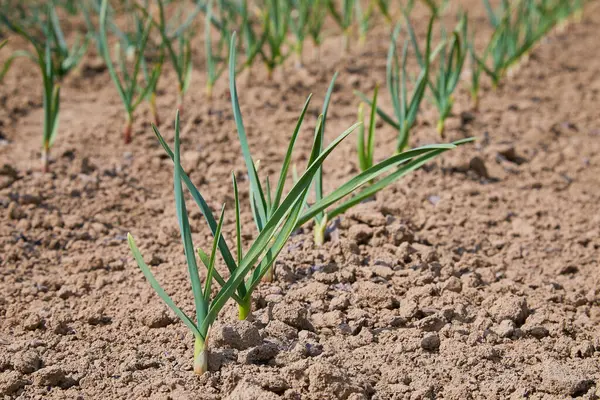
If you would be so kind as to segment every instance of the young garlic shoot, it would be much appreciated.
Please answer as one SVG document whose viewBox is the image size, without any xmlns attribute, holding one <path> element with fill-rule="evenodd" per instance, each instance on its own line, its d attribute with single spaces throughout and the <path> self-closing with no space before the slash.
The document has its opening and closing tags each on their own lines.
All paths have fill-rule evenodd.
<svg viewBox="0 0 600 400">
<path fill-rule="evenodd" d="M 495 30 L 483 57 L 479 57 L 473 52 L 474 56 L 484 72 L 489 76 L 492 81 L 493 88 L 497 88 L 503 78 L 518 68 L 520 62 L 527 59 L 528 55 L 536 44 L 560 21 L 559 11 L 564 3 L 562 0 L 555 4 L 550 5 L 539 4 L 531 0 L 519 2 L 515 5 L 511 5 L 507 0 L 503 0 L 501 8 L 495 12 L 490 5 L 488 0 L 483 0 L 490 23 Z M 492 60 L 491 66 L 487 67 L 485 57 L 489 52 Z"/>
<path fill-rule="evenodd" d="M 296 68 L 302 68 L 303 64 L 303 57 L 304 43 L 309 32 L 309 22 L 311 17 L 311 11 L 312 1 L 304 0 L 292 0 L 292 10 L 290 14 L 290 28 L 294 36 L 294 51 L 296 58 Z"/>
<path fill-rule="evenodd" d="M 245 61 L 240 69 L 248 68 L 248 81 L 250 81 L 252 76 L 251 75 L 252 70 L 251 68 L 255 60 L 260 54 L 265 39 L 264 35 L 259 37 L 254 31 L 253 22 L 249 13 L 248 4 L 248 0 L 242 0 L 239 9 L 239 14 L 241 18 L 240 34 L 242 41 L 245 54 Z"/>
<path fill-rule="evenodd" d="M 271 79 L 274 69 L 285 61 L 290 54 L 284 50 L 287 39 L 289 21 L 290 7 L 288 0 L 267 0 L 263 11 L 263 36 L 260 42 L 266 44 L 267 49 L 260 48 L 260 54 L 263 62 L 267 69 L 268 75 L 268 79 Z"/>
<path fill-rule="evenodd" d="M 3 67 L 1 79 L 10 67 L 10 65 L 15 58 L 23 56 L 33 60 L 39 66 L 42 77 L 43 91 L 43 105 L 44 113 L 41 158 L 42 170 L 44 173 L 49 172 L 49 156 L 50 150 L 55 140 L 58 130 L 60 106 L 60 87 L 58 81 L 57 67 L 54 63 L 52 56 L 52 43 L 54 39 L 50 34 L 46 36 L 43 45 L 17 24 L 10 23 L 10 29 L 30 43 L 34 49 L 34 53 L 24 50 L 17 51 L 6 61 Z M 46 32 L 52 32 L 52 24 L 51 17 L 53 10 L 53 4 L 49 4 L 47 9 Z"/>
<path fill-rule="evenodd" d="M 339 12 L 334 0 L 327 0 L 327 6 L 332 17 L 342 31 L 342 50 L 344 54 L 348 52 L 351 32 L 352 28 L 354 8 L 354 3 L 360 0 L 341 0 L 341 9 Z"/>
<path fill-rule="evenodd" d="M 2 65 L 2 69 L 0 71 L 0 81 L 1 83 L 3 79 L 7 72 L 8 72 L 13 61 L 20 56 L 25 56 L 27 52 L 21 51 L 15 51 L 6 59 Z M 6 39 L 1 42 L 0 43 L 0 50 L 8 43 L 8 39 Z"/>
<path fill-rule="evenodd" d="M 322 185 L 319 181 L 315 182 L 316 190 L 316 201 L 306 209 L 299 221 L 298 228 L 311 219 L 315 219 L 314 238 L 316 246 L 322 245 L 325 240 L 326 229 L 329 221 L 356 205 L 372 196 L 409 172 L 419 167 L 434 157 L 457 146 L 473 141 L 473 138 L 462 140 L 450 144 L 432 145 L 425 146 L 399 153 L 368 168 L 342 185 L 326 196 L 322 192 Z M 328 208 L 355 192 L 359 192 L 337 205 L 332 209 Z M 380 180 L 375 180 L 381 175 L 393 169 L 397 169 Z M 329 92 L 324 106 L 326 114 L 330 93 Z M 322 180 L 322 174 L 320 170 L 316 178 Z M 428 49 L 425 56 L 429 56 Z M 374 101 L 367 101 L 372 105 Z M 330 89 L 334 86 L 332 81 Z M 376 103 L 372 107 L 376 109 Z"/>
<path fill-rule="evenodd" d="M 57 6 L 56 0 L 52 0 L 46 5 L 39 6 L 28 10 L 32 14 L 19 18 L 20 24 L 13 23 L 14 19 L 10 19 L 5 13 L 0 13 L 0 20 L 8 29 L 21 36 L 19 31 L 24 31 L 29 33 L 29 37 L 28 41 L 38 48 L 45 48 L 45 42 L 49 42 L 50 46 L 53 72 L 57 81 L 60 81 L 79 65 L 88 48 L 89 42 L 87 34 L 82 41 L 80 35 L 76 34 L 73 44 L 70 48 L 65 39 L 56 10 Z M 0 81 L 8 70 L 15 59 L 22 56 L 29 57 L 28 51 L 16 51 L 4 62 L 2 71 L 0 71 Z M 30 32 L 40 30 L 39 40 L 37 35 Z M 43 19 L 40 9 L 45 9 L 45 14 Z"/>
<path fill-rule="evenodd" d="M 355 16 L 357 23 L 358 27 L 359 39 L 359 46 L 363 47 L 365 45 L 368 31 L 370 27 L 370 20 L 372 15 L 373 9 L 373 3 L 370 1 L 366 11 L 364 11 L 360 0 L 355 0 Z"/>
<path fill-rule="evenodd" d="M 457 27 L 452 34 L 452 37 L 449 42 L 445 38 L 445 34 L 443 33 L 442 47 L 439 53 L 438 64 L 438 71 L 435 81 L 429 80 L 428 84 L 433 95 L 433 102 L 438 110 L 439 116 L 436 128 L 441 138 L 445 138 L 445 122 L 451 111 L 454 103 L 453 96 L 454 91 L 460 79 L 465 60 L 467 55 L 467 51 L 465 42 L 467 33 L 467 23 L 466 14 L 463 14 Z"/>
<path fill-rule="evenodd" d="M 183 114 L 183 109 L 184 97 L 188 90 L 190 85 L 192 74 L 192 63 L 190 35 L 186 30 L 177 30 L 178 34 L 174 36 L 170 36 L 167 30 L 167 26 L 163 0 L 157 0 L 159 15 L 159 21 L 154 20 L 147 10 L 139 5 L 136 8 L 141 11 L 158 30 L 161 36 L 162 42 L 167 54 L 176 73 L 178 85 L 177 108 Z"/>
<path fill-rule="evenodd" d="M 310 4 L 310 17 L 308 20 L 308 32 L 315 48 L 315 58 L 317 62 L 320 60 L 320 50 L 322 43 L 322 32 L 327 12 L 326 3 L 330 0 L 304 0 Z"/>
<path fill-rule="evenodd" d="M 115 67 L 109 48 L 106 28 L 107 24 L 108 0 L 103 0 L 101 5 L 99 21 L 99 31 L 97 35 L 97 43 L 99 52 L 106 64 L 110 76 L 116 88 L 125 109 L 125 125 L 123 131 L 123 138 L 125 143 L 128 144 L 132 141 L 132 130 L 134 119 L 134 113 L 140 103 L 144 100 L 154 87 L 154 81 L 158 79 L 161 66 L 155 66 L 152 74 L 152 79 L 141 88 L 138 78 L 151 27 L 151 21 L 148 19 L 144 26 L 142 34 L 136 46 L 136 52 L 133 64 L 133 70 L 129 72 L 125 59 L 121 51 L 119 43 L 115 45 L 116 60 L 121 76 L 120 76 Z"/>
<path fill-rule="evenodd" d="M 54 61 L 57 79 L 61 80 L 71 71 L 77 67 L 87 51 L 89 43 L 89 38 L 86 34 L 82 43 L 79 35 L 75 36 L 74 42 L 70 49 L 67 44 L 61 27 L 59 18 L 56 12 L 55 0 L 50 2 L 48 17 L 49 21 L 49 28 L 46 34 L 52 35 L 52 42 L 54 45 L 52 48 L 52 57 Z"/>
<path fill-rule="evenodd" d="M 151 115 L 155 125 L 158 126 L 162 125 L 156 102 L 159 79 L 161 75 L 165 56 L 164 47 L 160 47 L 158 50 L 158 58 L 154 61 L 152 70 L 149 67 L 145 56 L 141 58 L 141 68 L 146 85 L 151 87 L 147 90 L 146 99 L 149 105 Z M 135 44 L 140 42 L 143 37 L 145 29 L 145 25 L 144 21 L 137 13 L 133 13 L 135 24 L 135 32 L 132 40 L 130 41 L 127 35 L 123 34 L 119 35 L 122 37 L 127 49 L 134 49 L 132 55 L 135 56 Z M 144 90 L 138 86 L 138 91 Z"/>
<path fill-rule="evenodd" d="M 218 240 L 214 240 L 211 253 L 207 263 L 208 270 L 204 285 L 202 285 L 199 274 L 187 211 L 184 199 L 181 181 L 184 174 L 180 165 L 179 114 L 178 112 L 175 123 L 174 188 L 177 216 L 193 294 L 196 316 L 195 321 L 182 311 L 160 285 L 145 262 L 131 234 L 128 234 L 128 243 L 131 251 L 139 267 L 150 284 L 159 296 L 175 313 L 190 330 L 195 338 L 194 347 L 193 369 L 195 374 L 201 375 L 208 370 L 208 347 L 209 331 L 218 314 L 218 310 L 214 312 L 218 295 L 211 298 L 212 292 L 211 287 L 217 253 Z M 224 215 L 224 205 L 218 223 L 215 229 L 215 237 L 220 238 Z"/>
<path fill-rule="evenodd" d="M 327 215 L 324 211 L 322 211 L 315 214 L 314 219 L 314 241 L 317 246 L 323 245 L 325 239 L 326 228 L 329 221 Z M 336 71 L 331 81 L 324 100 L 322 112 L 323 117 L 320 128 L 322 132 L 320 138 L 324 137 L 326 122 L 331 96 L 333 92 L 338 73 Z M 319 167 L 315 180 L 315 198 L 316 202 L 322 201 L 323 197 L 323 169 Z M 323 144 L 322 141 L 318 143 L 319 148 L 322 148 Z"/>
<path fill-rule="evenodd" d="M 474 138 L 467 138 L 447 144 L 440 144 L 426 145 L 396 154 L 382 161 L 353 177 L 326 196 L 307 207 L 297 222 L 297 229 L 321 213 L 325 214 L 322 221 L 330 221 L 360 203 L 372 197 L 381 190 L 393 183 L 410 172 L 420 167 L 435 157 L 458 146 L 474 141 Z M 327 223 L 325 222 L 321 228 L 324 231 L 315 236 L 315 245 L 323 245 Z M 388 175 L 378 180 L 378 176 L 391 171 Z M 331 209 L 329 208 L 340 201 L 344 200 Z M 323 240 L 317 243 L 316 239 Z M 347 198 L 350 194 L 354 195 Z"/>
<path fill-rule="evenodd" d="M 241 221 L 239 217 L 240 204 L 235 175 L 233 179 L 236 208 L 237 256 L 234 258 L 225 240 L 217 234 L 218 225 L 212 211 L 198 190 L 182 170 L 181 177 L 204 216 L 208 225 L 217 241 L 217 247 L 229 271 L 230 276 L 227 280 L 215 269 L 211 272 L 214 279 L 222 288 L 215 297 L 204 322 L 198 322 L 202 326 L 210 326 L 227 300 L 231 297 L 238 305 L 240 319 L 246 319 L 251 313 L 251 302 L 253 292 L 265 275 L 269 273 L 276 258 L 285 245 L 290 236 L 298 227 L 298 219 L 317 171 L 324 161 L 339 144 L 343 140 L 355 129 L 357 125 L 352 126 L 321 151 L 322 133 L 318 123 L 307 167 L 304 172 L 284 196 L 284 189 L 293 151 L 300 128 L 308 107 L 310 96 L 305 104 L 290 142 L 274 193 L 266 194 L 257 173 L 254 162 L 251 156 L 240 110 L 235 78 L 236 70 L 235 31 L 231 40 L 229 73 L 231 97 L 235 121 L 249 178 L 253 213 L 258 230 L 258 235 L 248 250 L 243 252 L 241 240 Z M 169 147 L 158 130 L 154 128 L 156 136 L 170 158 L 178 165 L 179 158 L 177 145 L 174 153 Z M 210 258 L 202 251 L 198 252 L 204 264 L 210 265 Z M 180 128 L 176 123 L 176 139 Z"/>
<path fill-rule="evenodd" d="M 437 4 L 437 0 L 422 0 L 422 1 L 431 11 L 433 16 L 437 17 L 441 17 L 449 2 L 448 0 L 442 0 L 441 4 Z"/>
<path fill-rule="evenodd" d="M 161 75 L 165 56 L 163 49 L 161 49 L 158 60 L 154 64 L 153 68 L 150 70 L 145 59 L 142 59 L 142 69 L 146 85 L 150 87 L 147 91 L 146 98 L 148 102 L 153 121 L 156 126 L 161 126 L 161 121 L 156 102 L 159 79 Z"/>
<path fill-rule="evenodd" d="M 206 90 L 206 95 L 209 100 L 212 100 L 213 86 L 226 69 L 226 57 L 220 56 L 220 54 L 215 55 L 213 52 L 212 29 L 213 29 L 211 22 L 213 16 L 212 12 L 213 8 L 213 1 L 210 0 L 207 5 L 205 17 L 205 49 L 207 77 Z M 225 27 L 221 32 L 221 37 L 225 39 L 228 35 L 228 31 Z M 222 11 L 222 4 L 219 0 L 219 7 Z M 226 22 L 226 19 L 222 19 L 223 23 Z"/>
<path fill-rule="evenodd" d="M 420 105 L 423 99 L 428 84 L 430 63 L 432 58 L 431 49 L 431 40 L 433 24 L 435 17 L 432 16 L 429 22 L 426 43 L 425 58 L 416 45 L 415 54 L 421 66 L 421 70 L 416 80 L 410 99 L 408 95 L 406 66 L 408 55 L 408 42 L 405 40 L 400 61 L 397 52 L 397 40 L 400 30 L 399 23 L 393 31 L 387 59 L 386 76 L 387 86 L 392 102 L 395 119 L 380 108 L 376 107 L 377 113 L 384 121 L 398 131 L 398 136 L 396 148 L 396 153 L 401 153 L 409 145 L 410 132 L 416 120 Z M 371 105 L 371 101 L 363 93 L 355 92 L 361 99 Z M 416 41 L 415 35 L 408 25 L 411 38 Z"/>
<path fill-rule="evenodd" d="M 379 11 L 385 19 L 385 20 L 390 26 L 393 25 L 393 19 L 390 8 L 390 0 L 374 0 L 374 2 Z M 411 0 L 412 3 L 415 0 Z"/>
<path fill-rule="evenodd" d="M 358 121 L 359 123 L 357 141 L 357 151 L 359 162 L 359 167 L 361 171 L 365 171 L 369 168 L 373 166 L 374 153 L 375 135 L 376 112 L 378 89 L 378 85 L 376 85 L 371 103 L 371 110 L 367 134 L 365 137 L 365 111 L 364 111 L 366 103 L 362 102 L 359 104 L 358 113 Z"/>
</svg>

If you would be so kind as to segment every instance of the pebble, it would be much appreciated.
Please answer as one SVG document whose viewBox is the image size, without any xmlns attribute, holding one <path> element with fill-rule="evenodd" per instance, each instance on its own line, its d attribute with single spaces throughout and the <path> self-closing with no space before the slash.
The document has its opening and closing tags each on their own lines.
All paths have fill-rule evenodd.
<svg viewBox="0 0 600 400">
<path fill-rule="evenodd" d="M 356 224 L 351 226 L 348 230 L 348 234 L 349 238 L 359 245 L 363 244 L 367 244 L 373 235 L 373 229 L 365 224 Z"/>
<path fill-rule="evenodd" d="M 16 355 L 15 356 L 12 361 L 13 368 L 18 371 L 24 374 L 29 374 L 34 372 L 40 369 L 42 365 L 42 361 L 38 354 L 34 350 L 30 350 Z"/>
<path fill-rule="evenodd" d="M 426 350 L 430 351 L 434 351 L 438 349 L 440 345 L 440 339 L 438 334 L 434 332 L 430 332 L 425 334 L 421 340 L 421 347 Z"/>
<path fill-rule="evenodd" d="M 211 341 L 213 346 L 218 347 L 232 348 L 240 350 L 244 350 L 262 344 L 262 340 L 258 328 L 251 322 L 247 320 L 241 320 L 226 324 L 214 324 L 211 333 Z"/>
<path fill-rule="evenodd" d="M 34 375 L 34 383 L 38 386 L 47 386 L 54 387 L 59 386 L 64 389 L 73 386 L 76 382 L 73 381 L 73 379 L 69 378 L 64 370 L 58 366 L 48 366 L 50 367 L 43 368 L 37 371 Z"/>
<path fill-rule="evenodd" d="M 493 328 L 492 327 L 492 331 L 496 333 L 499 337 L 506 338 L 511 337 L 513 334 L 515 330 L 515 325 L 513 321 L 508 319 L 501 321 L 499 325 Z"/>
<path fill-rule="evenodd" d="M 279 351 L 277 345 L 274 343 L 268 342 L 258 346 L 242 351 L 238 355 L 238 362 L 244 364 L 251 364 L 264 363 L 269 361 L 277 355 Z"/>
<path fill-rule="evenodd" d="M 35 314 L 31 314 L 24 320 L 23 325 L 24 330 L 33 331 L 40 328 L 44 326 L 44 321 L 39 315 Z"/>
<path fill-rule="evenodd" d="M 308 313 L 307 309 L 297 302 L 287 303 L 281 302 L 274 305 L 272 312 L 273 318 L 300 330 L 313 330 L 312 325 L 308 319 Z"/>
<path fill-rule="evenodd" d="M 153 309 L 147 309 L 143 311 L 139 314 L 140 321 L 146 326 L 150 328 L 162 328 L 172 324 L 173 323 L 173 319 L 169 313 L 163 308 L 155 308 Z"/>
<path fill-rule="evenodd" d="M 525 298 L 512 295 L 507 295 L 495 300 L 489 312 L 492 317 L 497 323 L 507 319 L 513 321 L 515 324 L 520 325 L 524 323 L 529 314 L 528 306 Z"/>
<path fill-rule="evenodd" d="M 457 293 L 460 293 L 462 290 L 462 283 L 460 279 L 454 276 L 452 276 L 445 281 L 443 285 L 443 291 L 449 291 Z"/>
<path fill-rule="evenodd" d="M 0 395 L 10 396 L 24 387 L 30 383 L 28 380 L 24 379 L 20 373 L 16 371 L 9 371 L 0 375 Z"/>
<path fill-rule="evenodd" d="M 271 320 L 267 325 L 264 330 L 265 335 L 276 339 L 283 340 L 291 340 L 295 339 L 298 335 L 298 331 L 294 328 L 288 325 L 281 321 L 277 320 Z"/>
</svg>

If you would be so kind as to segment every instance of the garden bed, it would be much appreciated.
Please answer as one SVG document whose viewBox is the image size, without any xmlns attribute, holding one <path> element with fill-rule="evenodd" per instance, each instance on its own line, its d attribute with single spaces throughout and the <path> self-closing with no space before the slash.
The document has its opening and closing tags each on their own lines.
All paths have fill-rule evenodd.
<svg viewBox="0 0 600 400">
<path fill-rule="evenodd" d="M 65 81 L 60 127 L 49 174 L 38 172 L 42 111 L 37 77 L 28 61 L 20 61 L 0 87 L 1 170 L 0 174 L 0 396 L 9 398 L 340 399 L 598 398 L 600 394 L 600 276 L 598 272 L 600 252 L 600 55 L 597 51 L 600 6 L 592 2 L 582 22 L 545 38 L 518 71 L 496 90 L 484 86 L 479 112 L 471 111 L 467 90 L 460 87 L 446 133 L 451 140 L 474 136 L 478 141 L 446 153 L 336 220 L 324 247 L 314 248 L 310 226 L 297 232 L 277 260 L 277 281 L 259 286 L 251 321 L 237 321 L 237 311 L 231 303 L 210 332 L 210 371 L 199 378 L 191 372 L 192 336 L 155 294 L 132 259 L 125 235 L 131 231 L 157 278 L 184 310 L 193 309 L 172 192 L 173 168 L 142 115 L 134 127 L 132 145 L 121 144 L 122 112 L 116 92 L 95 56 L 87 56 L 81 69 Z M 352 48 L 346 57 L 339 54 L 339 37 L 326 40 L 319 61 L 296 70 L 290 62 L 269 81 L 257 66 L 249 80 L 245 71 L 239 78 L 239 94 L 251 147 L 264 172 L 281 161 L 306 95 L 316 94 L 296 149 L 296 163 L 305 164 L 319 108 L 334 70 L 340 71 L 327 120 L 327 140 L 331 140 L 356 120 L 357 101 L 354 88 L 370 94 L 376 83 L 384 81 L 389 28 L 374 29 L 364 48 Z M 231 211 L 230 172 L 237 171 L 243 200 L 247 205 L 248 191 L 225 79 L 216 86 L 211 103 L 192 85 L 182 116 L 182 165 L 216 210 L 224 201 Z M 325 163 L 326 191 L 358 170 L 352 136 Z M 174 73 L 167 69 L 158 101 L 164 123 L 161 132 L 173 141 Z M 425 102 L 410 144 L 436 143 L 434 107 Z M 392 153 L 396 132 L 382 124 L 377 131 L 377 160 Z M 199 212 L 189 205 L 195 242 L 209 248 L 211 239 Z M 472 23 L 486 32 L 484 11 L 478 0 L 468 4 Z M 417 8 L 414 25 L 423 35 L 428 13 Z M 224 230 L 230 238 L 236 229 L 232 215 L 226 216 Z M 246 227 L 253 227 L 249 208 L 242 215 Z M 380 106 L 389 109 L 389 99 L 382 89 Z M 201 88 L 202 70 L 194 70 L 194 82 Z M 246 242 L 256 234 L 250 230 L 243 232 Z"/>
</svg>

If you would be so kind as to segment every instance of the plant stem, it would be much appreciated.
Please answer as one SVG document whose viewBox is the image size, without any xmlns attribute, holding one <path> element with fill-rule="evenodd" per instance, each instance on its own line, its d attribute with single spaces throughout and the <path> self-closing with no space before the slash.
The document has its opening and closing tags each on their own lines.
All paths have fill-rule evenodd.
<svg viewBox="0 0 600 400">
<path fill-rule="evenodd" d="M 152 116 L 153 116 L 154 122 L 157 127 L 160 126 L 161 120 L 160 122 L 160 118 L 158 114 L 156 103 L 156 93 L 152 93 L 150 99 L 150 108 Z"/>
<path fill-rule="evenodd" d="M 239 320 L 245 320 L 251 315 L 252 311 L 252 300 L 250 296 L 247 297 L 249 298 L 245 299 L 244 298 L 243 304 L 239 304 L 238 307 L 238 314 Z"/>
<path fill-rule="evenodd" d="M 440 118 L 437 123 L 436 129 L 442 139 L 443 138 L 445 137 L 445 120 L 442 118 Z"/>
<path fill-rule="evenodd" d="M 195 375 L 203 375 L 208 369 L 208 351 L 206 347 L 206 342 L 199 337 L 195 338 L 194 353 L 194 358 L 193 367 Z"/>
<path fill-rule="evenodd" d="M 479 100 L 478 89 L 474 89 L 471 91 L 472 107 L 472 108 L 474 111 L 478 111 L 479 107 Z"/>
<path fill-rule="evenodd" d="M 177 108 L 179 111 L 180 115 L 183 114 L 183 99 L 184 95 L 182 91 L 180 90 L 179 90 L 177 98 Z"/>
<path fill-rule="evenodd" d="M 47 143 L 44 143 L 41 155 L 42 169 L 43 172 L 45 173 L 49 172 L 49 147 Z"/>
<path fill-rule="evenodd" d="M 295 46 L 296 59 L 296 63 L 295 65 L 297 69 L 301 69 L 303 66 L 303 43 L 301 42 L 297 42 Z"/>
<path fill-rule="evenodd" d="M 409 129 L 408 121 L 405 120 L 402 124 L 399 135 L 398 146 L 397 144 L 396 154 L 399 154 L 407 147 L 409 139 Z"/>
<path fill-rule="evenodd" d="M 275 279 L 275 273 L 274 264 L 270 266 L 267 272 L 264 276 L 262 280 L 265 282 L 270 283 L 274 281 Z"/>
<path fill-rule="evenodd" d="M 212 100 L 213 86 L 211 83 L 207 83 L 206 90 L 206 94 L 207 98 L 209 101 Z"/>
<path fill-rule="evenodd" d="M 343 32 L 342 41 L 342 55 L 344 55 L 344 56 L 348 53 L 349 47 L 349 38 L 350 30 L 348 29 Z"/>
<path fill-rule="evenodd" d="M 123 136 L 125 144 L 127 144 L 131 143 L 132 137 L 132 124 L 133 122 L 132 117 L 129 113 L 126 118 L 126 123 L 123 132 Z"/>
<path fill-rule="evenodd" d="M 326 213 L 323 218 L 320 222 L 315 221 L 314 230 L 314 241 L 316 246 L 321 246 L 324 244 L 325 240 L 325 233 L 328 221 L 328 218 Z"/>
</svg>

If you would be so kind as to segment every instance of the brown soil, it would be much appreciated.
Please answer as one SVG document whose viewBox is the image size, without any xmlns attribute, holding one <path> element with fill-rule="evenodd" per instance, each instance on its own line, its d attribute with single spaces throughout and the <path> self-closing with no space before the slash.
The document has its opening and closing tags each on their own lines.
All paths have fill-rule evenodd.
<svg viewBox="0 0 600 400">
<path fill-rule="evenodd" d="M 261 286 L 255 298 L 253 322 L 238 322 L 233 304 L 227 308 L 211 332 L 211 371 L 200 378 L 192 374 L 192 336 L 151 290 L 128 251 L 125 234 L 130 230 L 161 284 L 187 312 L 193 305 L 175 216 L 172 189 L 172 166 L 149 129 L 145 108 L 133 127 L 134 143 L 126 146 L 120 141 L 123 119 L 117 94 L 97 58 L 89 55 L 80 71 L 63 84 L 63 111 L 50 174 L 38 173 L 41 118 L 39 77 L 33 65 L 21 61 L 0 88 L 0 131 L 2 135 L 0 185 L 0 398 L 96 399 L 168 398 L 175 399 L 562 399 L 570 397 L 597 399 L 600 395 L 600 302 L 598 264 L 600 253 L 600 117 L 600 54 L 597 50 L 600 8 L 598 2 L 590 4 L 583 22 L 550 35 L 534 51 L 528 63 L 498 91 L 484 90 L 480 112 L 470 112 L 467 91 L 461 87 L 448 129 L 449 139 L 478 136 L 478 144 L 451 151 L 338 220 L 325 247 L 313 248 L 310 227 L 295 235 L 278 261 L 278 281 Z M 261 173 L 275 172 L 308 90 L 316 93 L 297 151 L 297 162 L 304 162 L 325 89 L 334 70 L 341 72 L 328 119 L 328 139 L 355 122 L 357 101 L 351 90 L 371 92 L 375 83 L 384 81 L 388 31 L 381 23 L 363 49 L 353 49 L 345 59 L 339 57 L 339 36 L 326 40 L 319 63 L 297 71 L 290 64 L 268 83 L 257 66 L 250 80 L 245 72 L 239 79 L 242 110 L 255 157 L 261 160 Z M 203 99 L 203 72 L 197 69 L 183 116 L 183 165 L 216 210 L 223 201 L 230 207 L 225 234 L 233 239 L 232 200 L 229 175 L 233 169 L 243 181 L 243 167 L 224 79 L 217 86 L 212 104 Z M 347 140 L 325 165 L 328 189 L 357 170 L 353 139 Z M 426 103 L 411 144 L 436 142 L 434 109 Z M 158 102 L 164 120 L 171 120 L 176 96 L 173 71 L 167 71 Z M 378 130 L 377 158 L 389 154 L 395 139 L 394 131 L 383 125 Z M 206 246 L 210 238 L 200 214 L 191 204 L 195 244 Z M 488 32 L 478 0 L 467 4 L 483 39 Z M 249 211 L 244 213 L 246 240 L 254 234 Z M 418 28 L 423 31 L 426 19 L 424 10 L 417 10 Z M 171 141 L 174 133 L 170 125 L 161 129 Z M 390 104 L 384 89 L 380 97 L 384 108 Z"/>
</svg>

